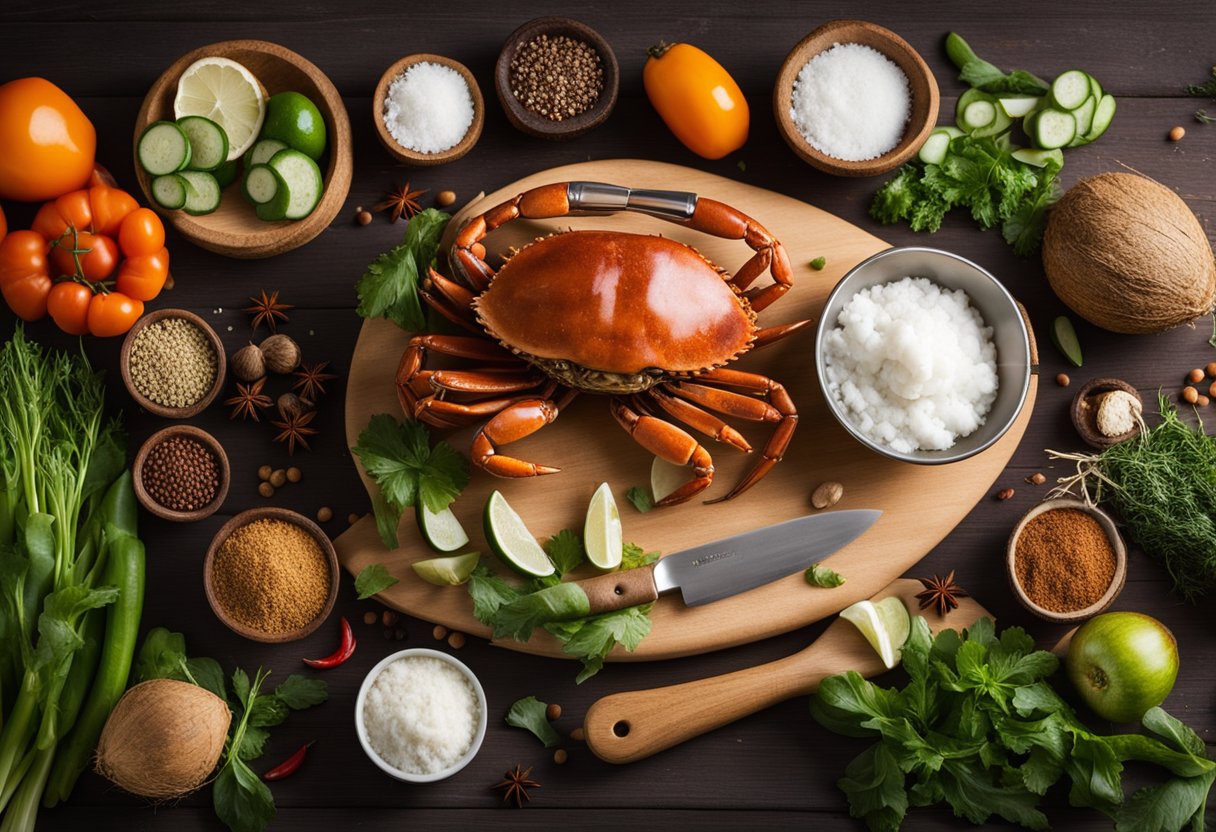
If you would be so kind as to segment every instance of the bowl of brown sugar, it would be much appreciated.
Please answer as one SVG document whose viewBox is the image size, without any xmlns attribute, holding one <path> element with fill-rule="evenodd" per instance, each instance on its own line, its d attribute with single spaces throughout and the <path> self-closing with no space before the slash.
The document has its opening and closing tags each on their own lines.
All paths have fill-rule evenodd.
<svg viewBox="0 0 1216 832">
<path fill-rule="evenodd" d="M 1042 619 L 1059 623 L 1078 623 L 1105 611 L 1120 593 L 1126 581 L 1127 559 L 1126 547 L 1112 518 L 1101 510 L 1074 497 L 1047 499 L 1028 511 L 1015 526 L 1007 546 L 1006 563 L 1011 587 L 1023 606 Z"/>
<path fill-rule="evenodd" d="M 217 617 L 234 632 L 252 640 L 269 643 L 291 642 L 308 636 L 327 618 L 336 600 L 339 578 L 337 555 L 327 536 L 315 523 L 295 512 L 279 508 L 256 508 L 236 515 L 219 530 L 208 549 L 204 563 L 204 582 L 207 599 Z"/>
</svg>

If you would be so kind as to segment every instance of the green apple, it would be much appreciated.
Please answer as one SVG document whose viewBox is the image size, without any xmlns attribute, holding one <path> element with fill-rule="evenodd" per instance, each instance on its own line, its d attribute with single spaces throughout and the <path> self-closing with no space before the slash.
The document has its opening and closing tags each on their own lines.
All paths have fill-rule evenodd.
<svg viewBox="0 0 1216 832">
<path fill-rule="evenodd" d="M 1075 634 L 1069 646 L 1065 662 L 1066 673 L 1084 701 L 1098 716 L 1119 723 L 1137 722 L 1149 708 L 1160 705 L 1172 690 L 1178 673 L 1179 661 L 1176 641 L 1169 629 L 1152 617 L 1136 612 L 1116 612 L 1099 615 L 1082 625 Z"/>
</svg>

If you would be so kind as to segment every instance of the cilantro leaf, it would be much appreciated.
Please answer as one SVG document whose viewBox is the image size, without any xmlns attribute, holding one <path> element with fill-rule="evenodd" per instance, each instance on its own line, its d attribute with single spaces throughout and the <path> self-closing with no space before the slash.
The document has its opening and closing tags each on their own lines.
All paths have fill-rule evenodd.
<svg viewBox="0 0 1216 832">
<path fill-rule="evenodd" d="M 578 657 L 582 661 L 583 669 L 576 677 L 576 683 L 580 684 L 600 671 L 608 654 L 619 644 L 632 653 L 651 629 L 650 611 L 653 605 L 647 604 L 615 611 L 585 619 L 576 626 L 568 628 L 546 624 L 546 628 L 563 643 L 563 652 Z"/>
<path fill-rule="evenodd" d="M 844 776 L 837 784 L 849 798 L 850 816 L 865 820 L 870 829 L 896 830 L 901 825 L 909 805 L 908 796 L 904 786 L 905 777 L 894 754 L 886 744 L 880 742 L 873 745 L 849 763 Z"/>
<path fill-rule="evenodd" d="M 805 580 L 809 585 L 825 588 L 832 588 L 840 586 L 845 583 L 845 579 L 838 573 L 831 569 L 816 563 L 806 569 L 804 573 Z"/>
<path fill-rule="evenodd" d="M 654 500 L 650 490 L 641 486 L 633 486 L 625 494 L 626 498 L 634 507 L 639 513 L 646 513 L 654 508 Z"/>
<path fill-rule="evenodd" d="M 530 593 L 523 594 L 501 605 L 496 612 L 493 625 L 493 638 L 500 638 L 509 636 L 518 641 L 527 641 L 536 627 L 551 622 L 559 622 L 583 618 L 590 613 L 590 603 L 587 595 L 582 588 L 575 583 L 563 583 L 559 582 Z"/>
<path fill-rule="evenodd" d="M 493 626 L 500 607 L 516 599 L 521 594 L 520 590 L 505 581 L 484 564 L 477 564 L 466 585 L 473 602 L 473 611 L 476 618 L 482 623 L 488 626 Z"/>
<path fill-rule="evenodd" d="M 391 575 L 383 564 L 373 563 L 363 568 L 355 579 L 355 587 L 359 600 L 367 599 L 398 583 L 399 579 Z"/>
<path fill-rule="evenodd" d="M 359 301 L 356 313 L 365 318 L 385 317 L 405 330 L 415 332 L 425 329 L 426 321 L 418 290 L 420 279 L 433 265 L 442 233 L 450 216 L 444 212 L 431 208 L 416 214 L 408 223 L 403 243 L 380 255 L 367 269 L 356 285 Z"/>
<path fill-rule="evenodd" d="M 534 696 L 528 696 L 513 703 L 505 718 L 506 723 L 511 726 L 525 729 L 534 734 L 543 744 L 546 749 L 560 744 L 561 737 L 549 721 L 546 712 L 549 705 L 540 701 Z"/>
<path fill-rule="evenodd" d="M 660 552 L 654 551 L 646 552 L 639 546 L 630 542 L 626 542 L 623 547 L 622 563 L 620 568 L 623 571 L 650 564 L 658 560 L 660 556 Z"/>
<path fill-rule="evenodd" d="M 577 568 L 585 559 L 585 552 L 583 544 L 579 537 L 570 529 L 565 529 L 550 537 L 543 547 L 556 569 L 559 577 Z"/>
</svg>

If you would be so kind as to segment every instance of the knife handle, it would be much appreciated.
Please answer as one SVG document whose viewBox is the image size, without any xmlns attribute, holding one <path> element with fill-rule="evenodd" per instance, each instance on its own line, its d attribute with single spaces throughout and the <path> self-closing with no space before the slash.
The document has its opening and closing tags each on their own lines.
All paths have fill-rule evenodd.
<svg viewBox="0 0 1216 832">
<path fill-rule="evenodd" d="M 654 564 L 643 567 L 612 573 L 576 582 L 587 595 L 590 606 L 590 616 L 657 601 L 658 595 L 654 577 Z"/>
</svg>

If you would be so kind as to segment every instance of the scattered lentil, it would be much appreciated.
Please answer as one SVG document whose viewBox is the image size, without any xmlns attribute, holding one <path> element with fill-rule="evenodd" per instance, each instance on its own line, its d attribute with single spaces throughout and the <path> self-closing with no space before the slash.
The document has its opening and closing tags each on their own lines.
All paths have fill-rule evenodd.
<svg viewBox="0 0 1216 832">
<path fill-rule="evenodd" d="M 451 190 L 443 190 L 436 194 L 435 201 L 436 207 L 445 208 L 454 204 L 457 197 L 455 192 Z"/>
<path fill-rule="evenodd" d="M 1046 481 L 1046 476 L 1040 472 L 1037 472 L 1026 478 L 1026 482 L 1035 485 L 1043 485 Z"/>
<path fill-rule="evenodd" d="M 363 620 L 366 625 L 370 625 L 375 624 L 378 617 L 374 611 L 368 611 L 364 613 Z"/>
<path fill-rule="evenodd" d="M 396 611 L 390 610 L 385 610 L 381 616 L 381 622 L 384 627 L 389 628 L 393 627 L 399 620 L 400 616 Z"/>
<path fill-rule="evenodd" d="M 331 508 L 327 506 L 323 506 L 317 510 L 316 516 L 318 521 L 323 523 L 328 522 L 333 518 L 333 512 Z"/>
<path fill-rule="evenodd" d="M 185 436 L 174 436 L 160 442 L 151 448 L 143 464 L 141 477 L 148 495 L 157 503 L 172 511 L 193 511 L 209 505 L 217 496 L 220 478 L 219 468 L 215 455 L 201 441 Z"/>
<path fill-rule="evenodd" d="M 604 73 L 599 53 L 585 41 L 563 35 L 551 36 L 541 33 L 518 48 L 510 63 L 510 85 L 513 96 L 530 112 L 557 123 L 578 115 L 594 106 L 604 89 Z"/>
<path fill-rule="evenodd" d="M 269 480 L 270 484 L 277 489 L 283 487 L 286 482 L 286 472 L 282 469 L 276 469 L 272 471 Z"/>
<path fill-rule="evenodd" d="M 459 632 L 454 632 L 449 635 L 447 642 L 451 648 L 457 650 L 462 649 L 466 642 L 466 638 L 464 634 Z"/>
<path fill-rule="evenodd" d="M 1087 513 L 1077 509 L 1068 508 L 1048 510 L 1034 518 L 1024 527 L 1015 544 L 1014 562 L 1018 583 L 1032 602 L 1050 611 L 1064 613 L 1085 609 L 1098 601 L 1110 586 L 1115 574 L 1115 555 L 1109 539 L 1099 522 Z"/>
<path fill-rule="evenodd" d="M 584 728 L 580 727 L 573 730 L 570 734 L 570 739 L 574 741 L 581 742 L 585 740 L 585 733 Z"/>
<path fill-rule="evenodd" d="M 1067 374 L 1063 373 L 1059 373 L 1056 377 L 1056 382 L 1058 386 L 1063 387 L 1068 387 L 1070 383 L 1070 378 Z"/>
<path fill-rule="evenodd" d="M 286 471 L 286 480 L 292 483 L 299 483 L 302 479 L 302 471 L 297 467 L 288 467 Z"/>
<path fill-rule="evenodd" d="M 181 318 L 166 318 L 147 325 L 136 334 L 132 342 L 129 358 L 129 372 L 134 386 L 146 398 L 164 407 L 183 408 L 192 406 L 201 400 L 214 384 L 218 370 L 218 358 L 206 334 L 192 322 Z"/>
<path fill-rule="evenodd" d="M 559 719 L 562 713 L 562 709 L 560 705 L 556 703 L 550 703 L 546 709 L 546 718 L 551 721 Z"/>
<path fill-rule="evenodd" d="M 1006 487 L 997 492 L 994 498 L 999 501 L 1006 501 L 1012 498 L 1015 493 L 1015 489 Z"/>
<path fill-rule="evenodd" d="M 1204 379 L 1205 375 L 1204 370 L 1198 368 L 1194 368 L 1188 373 L 1187 380 L 1192 383 L 1199 383 Z"/>
<path fill-rule="evenodd" d="M 554 762 L 559 765 L 564 765 L 568 759 L 568 752 L 564 749 L 559 748 L 554 753 Z"/>
<path fill-rule="evenodd" d="M 274 487 L 268 482 L 261 482 L 258 487 L 258 491 L 261 496 L 267 498 L 273 497 L 275 493 Z"/>
<path fill-rule="evenodd" d="M 442 625 L 435 625 L 432 633 L 435 640 L 444 640 L 448 634 L 447 628 Z"/>
<path fill-rule="evenodd" d="M 1182 392 L 1182 398 L 1186 403 L 1195 404 L 1198 402 L 1199 395 L 1196 389 L 1192 387 L 1186 387 Z"/>
<path fill-rule="evenodd" d="M 211 577 L 215 598 L 229 617 L 248 628 L 269 634 L 286 633 L 304 627 L 321 613 L 330 590 L 329 567 L 322 549 L 310 533 L 296 524 L 275 519 L 259 519 L 238 528 L 220 545 L 212 565 Z"/>
<path fill-rule="evenodd" d="M 1186 132 L 1184 127 L 1180 126 L 1175 126 L 1169 131 L 1168 136 L 1169 140 L 1173 142 L 1178 142 L 1184 137 Z"/>
</svg>

